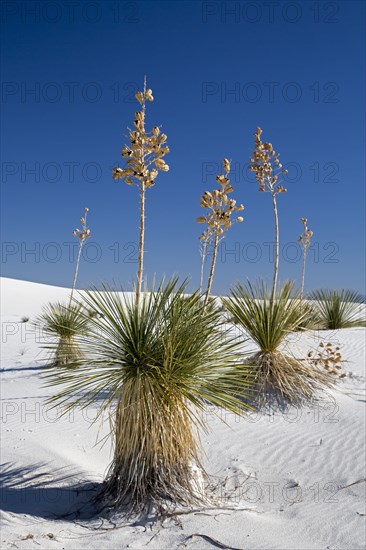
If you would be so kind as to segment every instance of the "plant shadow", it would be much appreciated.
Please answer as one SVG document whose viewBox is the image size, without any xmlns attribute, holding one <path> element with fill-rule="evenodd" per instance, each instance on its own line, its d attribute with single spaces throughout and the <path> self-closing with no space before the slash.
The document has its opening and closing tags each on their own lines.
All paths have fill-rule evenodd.
<svg viewBox="0 0 366 550">
<path fill-rule="evenodd" d="M 24 515 L 30 515 L 45 519 L 59 519 L 72 521 L 76 518 L 90 518 L 95 516 L 96 510 L 92 502 L 94 497 L 101 485 L 101 480 L 86 479 L 79 473 L 66 468 L 61 468 L 54 470 L 47 469 L 46 464 L 40 463 L 25 467 L 17 467 L 11 463 L 1 464 L 0 477 L 1 486 L 0 495 L 0 507 L 2 511 Z"/>
</svg>

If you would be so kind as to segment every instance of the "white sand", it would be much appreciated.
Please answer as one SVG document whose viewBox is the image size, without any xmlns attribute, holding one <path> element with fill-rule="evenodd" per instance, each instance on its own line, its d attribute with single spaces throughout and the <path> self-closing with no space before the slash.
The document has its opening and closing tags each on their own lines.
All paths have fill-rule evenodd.
<svg viewBox="0 0 366 550">
<path fill-rule="evenodd" d="M 295 410 L 287 415 L 255 416 L 245 419 L 222 413 L 227 425 L 214 416 L 207 415 L 211 433 L 202 436 L 207 471 L 218 476 L 230 476 L 226 488 L 232 490 L 233 504 L 250 510 L 231 511 L 222 509 L 181 515 L 178 521 L 167 521 L 160 529 L 142 525 L 132 525 L 118 529 L 90 530 L 67 519 L 53 519 L 57 515 L 66 514 L 81 498 L 68 488 L 72 483 L 102 479 L 110 460 L 110 445 L 95 446 L 99 425 L 91 423 L 96 410 L 77 411 L 61 418 L 57 411 L 50 411 L 43 401 L 52 392 L 42 386 L 40 360 L 44 356 L 30 323 L 20 323 L 21 316 L 29 315 L 32 321 L 45 302 L 66 299 L 70 290 L 4 278 L 1 280 L 2 308 L 1 457 L 3 465 L 1 501 L 1 544 L 3 548 L 95 548 L 99 549 L 136 548 L 160 549 L 177 548 L 220 548 L 253 549 L 309 550 L 313 549 L 354 550 L 365 547 L 365 349 L 366 329 L 347 329 L 293 336 L 291 346 L 305 351 L 318 344 L 319 338 L 339 344 L 343 355 L 348 361 L 346 368 L 349 375 L 331 394 L 330 403 L 312 409 L 304 409 L 296 416 Z M 103 425 L 99 435 L 108 433 L 108 425 Z M 98 526 L 102 522 L 93 522 L 89 527 Z M 229 504 L 223 497 L 222 508 Z"/>
</svg>

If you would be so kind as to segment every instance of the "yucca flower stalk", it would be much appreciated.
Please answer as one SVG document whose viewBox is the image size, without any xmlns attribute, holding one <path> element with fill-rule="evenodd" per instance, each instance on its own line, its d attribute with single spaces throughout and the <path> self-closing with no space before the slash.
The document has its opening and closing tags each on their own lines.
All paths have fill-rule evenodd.
<svg viewBox="0 0 366 550">
<path fill-rule="evenodd" d="M 136 92 L 136 98 L 142 109 L 135 113 L 134 130 L 130 130 L 129 137 L 130 144 L 122 147 L 122 157 L 127 159 L 125 168 L 113 168 L 113 180 L 123 179 L 127 185 L 135 185 L 139 188 L 140 194 L 140 216 L 139 239 L 139 253 L 136 294 L 138 302 L 141 294 L 143 278 L 144 256 L 145 228 L 145 197 L 146 189 L 154 186 L 159 171 L 167 172 L 169 167 L 162 158 L 169 152 L 169 148 L 166 142 L 167 138 L 166 134 L 162 133 L 157 125 L 150 132 L 145 129 L 146 102 L 153 101 L 152 89 L 146 89 L 146 78 L 145 76 L 143 92 Z"/>
<path fill-rule="evenodd" d="M 200 240 L 206 239 L 206 250 L 208 245 L 212 243 L 213 247 L 213 251 L 211 265 L 205 295 L 205 304 L 208 303 L 212 285 L 216 262 L 218 246 L 225 236 L 225 232 L 236 222 L 243 222 L 243 217 L 239 216 L 232 219 L 232 215 L 236 212 L 244 210 L 244 206 L 241 204 L 237 206 L 235 200 L 227 196 L 235 190 L 230 183 L 229 175 L 231 166 L 229 160 L 225 158 L 222 162 L 224 173 L 217 175 L 216 180 L 220 184 L 220 189 L 215 189 L 211 192 L 207 191 L 201 196 L 201 207 L 208 210 L 207 216 L 202 216 L 197 218 L 197 222 L 201 224 L 207 224 L 207 228 L 201 235 Z"/>
<path fill-rule="evenodd" d="M 224 305 L 245 335 L 249 335 L 257 345 L 259 349 L 258 353 L 250 359 L 251 364 L 257 365 L 254 369 L 257 389 L 256 397 L 259 407 L 285 408 L 290 405 L 298 407 L 305 403 L 310 403 L 314 400 L 321 397 L 322 393 L 335 382 L 326 372 L 321 371 L 305 359 L 298 359 L 283 350 L 287 335 L 296 329 L 303 321 L 307 313 L 301 306 L 301 302 L 298 292 L 294 291 L 293 281 L 285 283 L 278 288 L 274 300 L 272 294 L 263 282 L 253 285 L 249 281 L 245 287 L 239 283 L 232 289 L 231 295 L 223 300 Z"/>
<path fill-rule="evenodd" d="M 49 337 L 58 339 L 56 344 L 49 343 L 43 347 L 51 351 L 51 365 L 58 368 L 62 366 L 68 367 L 70 364 L 74 364 L 81 358 L 82 354 L 77 341 L 77 337 L 86 332 L 87 326 L 89 320 L 80 304 L 71 304 L 66 305 L 59 302 L 55 303 L 50 303 L 43 307 L 41 315 L 36 320 L 36 327 L 41 330 L 43 336 Z"/>
<path fill-rule="evenodd" d="M 345 289 L 339 290 L 320 289 L 310 292 L 306 297 L 313 302 L 315 309 L 323 324 L 322 328 L 332 330 L 346 328 L 365 327 L 366 323 L 365 306 L 364 308 L 365 299 L 361 294 L 355 291 Z"/>
<path fill-rule="evenodd" d="M 299 237 L 298 241 L 302 248 L 303 257 L 302 268 L 301 286 L 300 291 L 300 299 L 302 299 L 304 290 L 305 280 L 305 274 L 307 254 L 308 249 L 310 245 L 311 239 L 313 235 L 313 231 L 310 230 L 307 224 L 308 220 L 305 218 L 301 218 L 300 220 L 303 225 L 303 233 Z"/>
<path fill-rule="evenodd" d="M 65 412 L 73 407 L 86 407 L 94 403 L 99 406 L 99 415 L 108 410 L 111 417 L 114 446 L 114 457 L 97 499 L 113 508 L 118 507 L 126 514 L 143 512 L 154 507 L 162 512 L 165 507 L 207 502 L 207 494 L 197 490 L 191 467 L 198 466 L 205 477 L 200 460 L 200 445 L 197 430 L 205 427 L 203 412 L 209 403 L 240 414 L 247 408 L 240 396 L 251 382 L 247 367 L 239 353 L 239 345 L 223 326 L 220 314 L 215 307 L 205 307 L 198 292 L 188 297 L 185 296 L 186 283 L 179 285 L 176 278 L 149 293 L 143 292 L 138 303 L 136 294 L 124 294 L 106 286 L 100 291 L 86 291 L 85 305 L 102 314 L 89 320 L 89 331 L 79 339 L 84 358 L 78 364 L 78 369 L 51 369 L 46 376 L 46 384 L 58 390 L 49 402 L 64 407 Z"/>
<path fill-rule="evenodd" d="M 212 237 L 211 232 L 211 228 L 208 227 L 201 235 L 199 238 L 200 242 L 201 269 L 200 272 L 200 291 L 202 294 L 203 288 L 204 270 L 207 254 L 207 249 L 210 243 Z"/>
<path fill-rule="evenodd" d="M 261 139 L 262 129 L 258 127 L 254 135 L 255 141 L 255 149 L 252 156 L 249 169 L 255 173 L 256 180 L 259 184 L 259 191 L 271 193 L 274 216 L 275 236 L 275 246 L 274 269 L 271 296 L 272 303 L 276 294 L 279 263 L 279 222 L 277 204 L 277 195 L 288 191 L 280 184 L 279 175 L 289 172 L 283 168 L 279 159 L 280 153 L 276 153 L 271 143 L 267 142 L 263 143 Z"/>
<path fill-rule="evenodd" d="M 91 235 L 90 229 L 87 226 L 87 215 L 90 209 L 86 207 L 84 210 L 84 216 L 79 219 L 82 224 L 82 230 L 76 228 L 72 233 L 72 235 L 78 238 L 79 245 L 78 252 L 75 269 L 74 277 L 69 302 L 69 308 L 71 306 L 76 285 L 79 267 L 82 249 L 85 242 Z"/>
</svg>

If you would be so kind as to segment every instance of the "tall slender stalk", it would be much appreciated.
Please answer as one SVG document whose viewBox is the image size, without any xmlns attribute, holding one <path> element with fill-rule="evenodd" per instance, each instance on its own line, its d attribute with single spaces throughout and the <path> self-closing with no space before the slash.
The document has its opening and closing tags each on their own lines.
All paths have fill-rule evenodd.
<svg viewBox="0 0 366 550">
<path fill-rule="evenodd" d="M 301 282 L 300 299 L 302 299 L 304 290 L 305 280 L 306 261 L 307 257 L 307 250 L 310 245 L 311 239 L 313 235 L 313 231 L 311 231 L 307 225 L 307 218 L 301 218 L 301 222 L 304 228 L 304 233 L 299 236 L 298 242 L 302 245 L 303 251 L 302 274 L 301 278 Z"/>
<path fill-rule="evenodd" d="M 307 249 L 304 249 L 303 254 L 302 271 L 301 284 L 300 295 L 300 299 L 304 298 L 303 297 L 304 288 L 305 280 L 306 260 L 307 254 Z"/>
<path fill-rule="evenodd" d="M 136 296 L 137 302 L 139 302 L 142 289 L 143 273 L 144 251 L 145 227 L 145 193 L 146 189 L 142 184 L 140 191 L 140 225 L 139 248 L 139 257 L 137 279 L 137 285 Z"/>
<path fill-rule="evenodd" d="M 213 251 L 213 253 L 211 265 L 206 292 L 205 299 L 205 305 L 207 305 L 209 298 L 211 290 L 214 273 L 215 269 L 217 254 L 218 245 L 219 241 L 219 236 L 217 232 L 216 232 L 214 240 Z"/>
<path fill-rule="evenodd" d="M 79 241 L 79 247 L 78 252 L 75 269 L 74 277 L 69 302 L 69 307 L 71 306 L 74 292 L 75 290 L 77 280 L 82 249 L 86 239 L 90 237 L 90 229 L 87 228 L 87 213 L 89 212 L 89 208 L 84 208 L 84 216 L 80 218 L 83 227 L 81 232 L 77 227 L 73 232 L 73 236 L 77 236 Z"/>
<path fill-rule="evenodd" d="M 272 197 L 274 214 L 275 230 L 275 245 L 274 266 L 274 270 L 272 287 L 271 296 L 271 303 L 273 304 L 274 299 L 276 295 L 277 283 L 279 264 L 279 231 L 278 214 L 276 198 L 276 193 L 272 192 Z"/>
<path fill-rule="evenodd" d="M 208 226 L 204 232 L 203 232 L 199 238 L 201 244 L 200 245 L 201 264 L 200 279 L 200 292 L 202 295 L 203 289 L 204 269 L 206 261 L 207 255 L 207 250 L 210 243 L 212 239 L 212 229 Z"/>
<path fill-rule="evenodd" d="M 201 261 L 200 280 L 200 293 L 202 293 L 203 285 L 204 267 L 206 259 L 207 251 L 207 242 L 203 242 L 201 250 L 200 249 L 201 255 Z"/>
<path fill-rule="evenodd" d="M 74 276 L 72 288 L 69 301 L 69 307 L 71 306 L 74 292 L 76 285 L 77 278 L 78 274 L 80 260 L 82 248 L 82 242 L 80 242 L 79 245 L 77 258 L 76 262 L 76 266 Z"/>
<path fill-rule="evenodd" d="M 139 239 L 139 256 L 137 278 L 136 300 L 139 304 L 142 289 L 143 275 L 144 253 L 145 229 L 145 194 L 146 188 L 144 180 L 141 180 L 140 191 L 140 216 Z M 143 97 L 142 108 L 141 110 L 142 114 L 141 131 L 142 135 L 146 135 L 145 126 L 146 102 L 146 75 L 144 78 Z M 145 149 L 142 145 L 139 149 L 141 166 L 144 166 L 146 153 Z"/>
<path fill-rule="evenodd" d="M 141 107 L 141 110 L 135 113 L 135 118 L 134 123 L 135 129 L 130 131 L 129 136 L 130 146 L 126 145 L 122 147 L 122 157 L 127 159 L 126 163 L 126 167 L 122 169 L 117 167 L 113 169 L 113 179 L 123 179 L 127 185 L 134 185 L 138 187 L 140 192 L 139 244 L 139 255 L 137 275 L 136 296 L 137 303 L 139 303 L 142 291 L 144 262 L 145 222 L 145 193 L 147 188 L 154 186 L 159 171 L 168 171 L 169 167 L 162 158 L 169 152 L 169 148 L 166 144 L 167 137 L 164 133 L 160 133 L 160 128 L 156 126 L 149 132 L 145 130 L 146 101 L 153 101 L 152 90 L 146 88 L 146 78 L 145 76 L 143 91 L 137 92 L 135 96 Z"/>
</svg>

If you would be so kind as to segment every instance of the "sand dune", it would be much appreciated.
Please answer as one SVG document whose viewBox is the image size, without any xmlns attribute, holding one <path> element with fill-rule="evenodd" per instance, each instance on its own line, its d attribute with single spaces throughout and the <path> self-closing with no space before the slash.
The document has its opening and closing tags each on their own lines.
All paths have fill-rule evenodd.
<svg viewBox="0 0 366 550">
<path fill-rule="evenodd" d="M 77 548 L 143 548 L 156 549 L 179 548 L 214 548 L 304 550 L 357 550 L 365 547 L 365 371 L 365 329 L 349 329 L 294 335 L 291 345 L 298 354 L 321 341 L 339 342 L 343 356 L 348 360 L 346 367 L 348 375 L 329 396 L 328 401 L 312 408 L 269 415 L 252 414 L 245 419 L 217 410 L 227 424 L 221 422 L 211 409 L 206 409 L 210 433 L 202 435 L 205 468 L 222 482 L 221 503 L 222 509 L 192 512 L 167 522 L 160 528 L 134 524 L 120 528 L 95 520 L 86 527 L 67 518 L 59 519 L 86 499 L 85 495 L 73 489 L 102 479 L 110 460 L 110 445 L 95 445 L 97 439 L 108 433 L 108 423 L 93 425 L 96 409 L 92 407 L 60 417 L 60 411 L 51 409 L 43 403 L 51 391 L 43 387 L 41 377 L 44 354 L 31 323 L 46 301 L 67 300 L 69 289 L 3 278 L 1 282 L 2 306 L 2 358 L 1 406 L 2 450 L 1 541 L 3 548 Z M 21 316 L 30 316 L 30 322 L 20 324 Z M 238 510 L 224 510 L 229 504 Z"/>
</svg>

